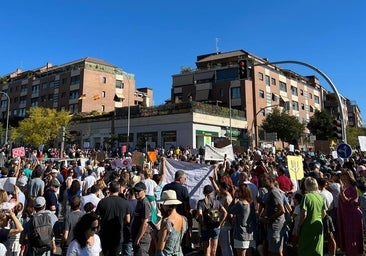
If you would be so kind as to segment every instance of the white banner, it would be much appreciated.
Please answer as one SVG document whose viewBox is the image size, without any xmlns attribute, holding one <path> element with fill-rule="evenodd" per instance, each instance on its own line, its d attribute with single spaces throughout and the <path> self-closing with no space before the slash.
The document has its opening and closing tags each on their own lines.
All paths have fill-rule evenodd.
<svg viewBox="0 0 366 256">
<path fill-rule="evenodd" d="M 223 161 L 226 154 L 226 159 L 230 160 L 231 161 L 235 160 L 232 144 L 222 148 L 217 148 L 206 144 L 205 147 L 205 154 L 204 159 L 206 160 L 210 160 Z"/>
<path fill-rule="evenodd" d="M 14 187 L 16 184 L 16 177 L 10 177 L 6 178 L 0 178 L 0 189 L 4 190 L 10 193 L 12 193 L 14 191 Z"/>
<path fill-rule="evenodd" d="M 188 189 L 190 200 L 190 207 L 193 209 L 197 209 L 197 201 L 204 198 L 203 191 L 203 187 L 206 185 L 211 184 L 211 181 L 209 180 L 209 176 L 214 176 L 211 168 L 212 166 L 207 165 L 203 165 L 176 160 L 168 158 L 166 162 L 166 182 L 169 183 L 174 181 L 175 172 L 179 170 L 183 170 L 187 175 L 187 180 L 184 186 Z"/>
<path fill-rule="evenodd" d="M 366 151 L 366 136 L 358 136 L 358 138 L 360 146 L 361 151 Z"/>
</svg>

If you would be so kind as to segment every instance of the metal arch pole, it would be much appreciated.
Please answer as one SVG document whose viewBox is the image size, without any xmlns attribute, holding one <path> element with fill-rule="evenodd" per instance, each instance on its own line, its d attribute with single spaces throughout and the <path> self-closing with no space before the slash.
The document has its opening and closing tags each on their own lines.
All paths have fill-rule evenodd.
<svg viewBox="0 0 366 256">
<path fill-rule="evenodd" d="M 342 141 L 347 144 L 346 131 L 344 121 L 343 105 L 340 96 L 336 87 L 328 76 L 323 72 L 317 68 L 307 63 L 299 61 L 289 60 L 285 61 L 268 62 L 261 64 L 254 64 L 254 66 L 263 66 L 279 64 L 297 64 L 305 66 L 315 71 L 321 75 L 328 83 L 331 86 L 333 90 L 336 95 L 338 103 L 340 110 L 340 115 L 342 122 L 341 121 L 342 135 Z"/>
<path fill-rule="evenodd" d="M 231 99 L 232 101 L 231 96 L 231 90 L 232 88 L 230 84 L 229 91 L 229 117 L 230 125 L 229 123 L 230 127 L 230 143 L 232 146 L 232 114 Z"/>
<path fill-rule="evenodd" d="M 8 103 L 7 106 L 7 112 L 6 127 L 5 140 L 5 144 L 8 144 L 8 135 L 9 125 L 9 121 L 10 105 L 10 98 L 8 94 L 6 92 L 0 91 L 0 93 L 4 94 L 7 98 Z"/>
</svg>

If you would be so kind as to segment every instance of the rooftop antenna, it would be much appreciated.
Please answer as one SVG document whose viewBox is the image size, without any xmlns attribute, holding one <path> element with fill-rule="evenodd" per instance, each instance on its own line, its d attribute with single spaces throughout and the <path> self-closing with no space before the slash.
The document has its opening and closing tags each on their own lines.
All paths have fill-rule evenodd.
<svg viewBox="0 0 366 256">
<path fill-rule="evenodd" d="M 219 44 L 219 39 L 217 36 L 215 39 L 216 52 L 218 55 L 219 51 L 219 49 L 218 42 Z"/>
</svg>

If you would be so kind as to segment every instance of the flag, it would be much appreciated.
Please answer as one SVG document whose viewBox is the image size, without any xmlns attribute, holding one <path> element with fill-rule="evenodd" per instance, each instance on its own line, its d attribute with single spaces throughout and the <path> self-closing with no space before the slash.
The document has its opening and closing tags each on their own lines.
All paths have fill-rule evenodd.
<svg viewBox="0 0 366 256">
<path fill-rule="evenodd" d="M 81 95 L 78 99 L 78 100 L 82 100 L 86 98 L 86 94 Z"/>
<path fill-rule="evenodd" d="M 93 96 L 93 100 L 97 100 L 101 98 L 102 97 L 98 94 Z"/>
</svg>

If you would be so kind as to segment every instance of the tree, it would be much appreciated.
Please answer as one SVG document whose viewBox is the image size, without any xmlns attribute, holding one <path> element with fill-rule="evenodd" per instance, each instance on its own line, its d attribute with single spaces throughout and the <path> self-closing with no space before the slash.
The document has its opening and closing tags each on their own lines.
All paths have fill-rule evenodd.
<svg viewBox="0 0 366 256">
<path fill-rule="evenodd" d="M 272 113 L 268 114 L 266 118 L 262 123 L 262 128 L 267 132 L 276 132 L 279 139 L 283 142 L 290 142 L 297 141 L 301 136 L 304 130 L 305 125 L 299 122 L 295 116 L 291 116 L 285 111 L 281 112 L 279 108 L 274 108 Z"/>
<path fill-rule="evenodd" d="M 30 109 L 28 113 L 28 117 L 19 122 L 19 126 L 17 128 L 13 128 L 11 132 L 11 141 L 17 140 L 21 142 L 35 146 L 51 143 L 60 136 L 60 131 L 63 126 L 67 127 L 71 119 L 71 116 L 69 112 L 63 111 L 57 112 L 55 109 L 36 107 Z"/>
<path fill-rule="evenodd" d="M 328 140 L 333 139 L 335 138 L 334 125 L 333 120 L 334 122 L 334 118 L 329 112 L 316 110 L 314 114 L 310 119 L 308 125 L 307 123 L 307 127 L 311 133 L 312 134 L 316 136 L 317 140 Z"/>
<path fill-rule="evenodd" d="M 366 136 L 366 128 L 358 128 L 349 126 L 346 128 L 347 138 L 347 143 L 354 148 L 358 147 L 359 145 L 358 135 L 359 136 Z"/>
</svg>

